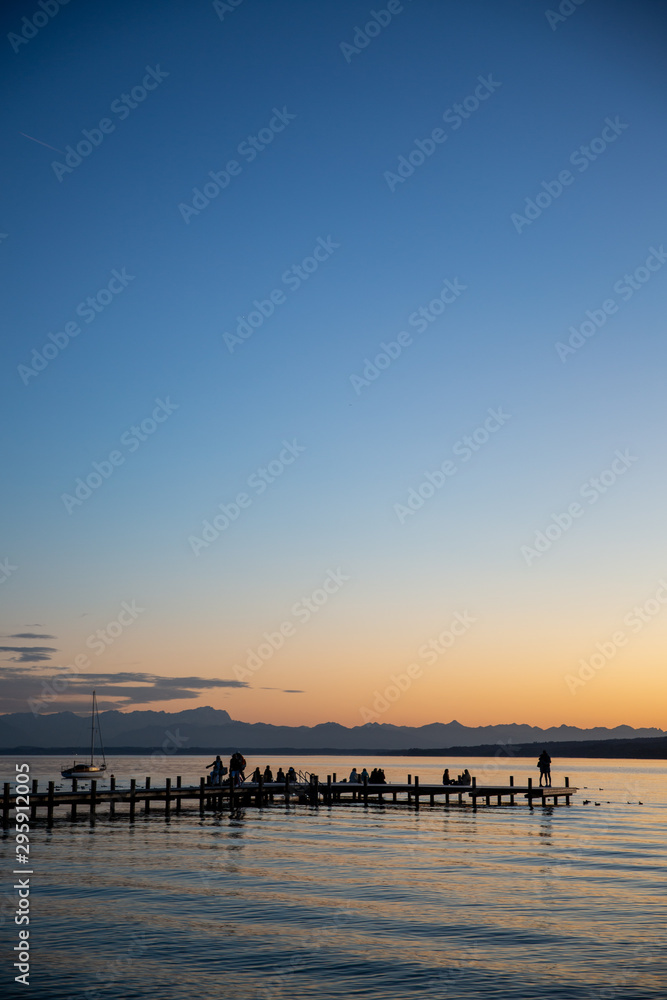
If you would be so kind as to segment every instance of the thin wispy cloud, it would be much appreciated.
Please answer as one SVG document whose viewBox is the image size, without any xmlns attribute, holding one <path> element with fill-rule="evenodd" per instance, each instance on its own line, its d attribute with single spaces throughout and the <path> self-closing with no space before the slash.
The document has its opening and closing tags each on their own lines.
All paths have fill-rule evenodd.
<svg viewBox="0 0 667 1000">
<path fill-rule="evenodd" d="M 6 638 L 34 639 L 56 639 L 57 637 L 53 635 L 48 634 L 28 633 L 17 633 L 13 634 L 4 636 Z"/>
<path fill-rule="evenodd" d="M 51 660 L 54 653 L 58 651 L 56 648 L 43 646 L 27 647 L 7 646 L 0 646 L 0 653 L 14 653 L 19 655 L 5 657 L 11 661 L 22 663 L 34 663 Z"/>
</svg>

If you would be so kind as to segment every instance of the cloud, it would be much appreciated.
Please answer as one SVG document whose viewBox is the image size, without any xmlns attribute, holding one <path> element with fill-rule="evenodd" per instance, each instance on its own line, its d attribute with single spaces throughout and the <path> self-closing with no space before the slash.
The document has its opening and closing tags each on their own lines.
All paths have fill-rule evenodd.
<svg viewBox="0 0 667 1000">
<path fill-rule="evenodd" d="M 12 652 L 20 655 L 8 657 L 9 661 L 24 663 L 34 663 L 51 660 L 53 653 L 57 652 L 56 648 L 40 646 L 27 647 L 0 646 L 0 653 Z"/>
<path fill-rule="evenodd" d="M 91 690 L 96 689 L 100 708 L 121 710 L 157 702 L 197 699 L 203 690 L 218 689 L 242 689 L 250 687 L 248 683 L 231 679 L 205 678 L 196 676 L 178 677 L 167 677 L 147 672 L 104 672 L 69 674 L 27 672 L 18 668 L 0 666 L 0 712 L 23 712 L 31 708 L 30 702 L 45 702 L 41 712 L 82 711 L 88 710 Z M 57 678 L 57 684 L 52 683 Z"/>
<path fill-rule="evenodd" d="M 282 689 L 274 687 L 262 687 L 258 689 L 260 690 L 278 691 L 282 693 L 305 693 L 305 691 L 297 689 Z"/>
<path fill-rule="evenodd" d="M 48 634 L 26 633 L 18 633 L 10 635 L 4 637 L 9 638 L 36 639 L 56 639 L 57 637 L 53 635 Z"/>
</svg>

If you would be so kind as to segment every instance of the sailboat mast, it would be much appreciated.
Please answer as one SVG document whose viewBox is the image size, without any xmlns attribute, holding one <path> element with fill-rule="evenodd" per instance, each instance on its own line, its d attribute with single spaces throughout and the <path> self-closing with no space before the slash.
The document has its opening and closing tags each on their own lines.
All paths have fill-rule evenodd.
<svg viewBox="0 0 667 1000">
<path fill-rule="evenodd" d="M 93 702 L 91 716 L 91 741 L 90 764 L 92 768 L 94 761 L 94 730 L 95 726 L 96 704 L 96 698 L 95 691 L 93 691 Z"/>
</svg>

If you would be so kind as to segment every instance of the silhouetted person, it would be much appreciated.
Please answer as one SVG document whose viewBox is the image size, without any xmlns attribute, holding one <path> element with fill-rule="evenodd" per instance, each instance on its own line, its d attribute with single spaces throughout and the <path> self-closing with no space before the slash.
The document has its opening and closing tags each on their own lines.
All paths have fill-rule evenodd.
<svg viewBox="0 0 667 1000">
<path fill-rule="evenodd" d="M 286 779 L 285 774 L 281 766 L 278 770 L 276 777 L 276 781 L 279 782 L 284 783 Z"/>
<path fill-rule="evenodd" d="M 359 777 L 360 782 L 363 783 L 364 781 L 369 779 L 369 774 L 366 768 L 364 767 Z"/>
<path fill-rule="evenodd" d="M 444 770 L 443 775 L 442 781 L 443 785 L 449 785 L 451 782 L 449 773 L 449 769 L 448 768 Z"/>
<path fill-rule="evenodd" d="M 264 772 L 263 777 L 264 782 L 273 782 L 273 775 L 269 765 L 267 764 Z"/>
<path fill-rule="evenodd" d="M 235 787 L 239 785 L 244 778 L 244 769 L 246 765 L 246 761 L 243 755 L 237 751 L 230 757 L 230 781 L 232 786 Z"/>
<path fill-rule="evenodd" d="M 258 783 L 260 779 L 261 775 L 261 771 L 259 766 L 257 766 L 254 771 L 252 775 L 251 780 L 256 783 Z"/>
<path fill-rule="evenodd" d="M 358 783 L 359 781 L 359 776 L 357 772 L 356 768 L 353 768 L 350 774 L 349 778 L 349 782 L 354 783 Z"/>
<path fill-rule="evenodd" d="M 208 768 L 212 768 L 210 779 L 210 784 L 221 784 L 223 775 L 225 771 L 220 755 L 217 755 L 213 763 L 206 766 Z"/>
<path fill-rule="evenodd" d="M 287 779 L 291 782 L 297 782 L 297 775 L 295 770 L 293 766 L 290 766 L 287 773 Z"/>
<path fill-rule="evenodd" d="M 543 778 L 545 786 L 550 787 L 551 785 L 551 774 L 550 770 L 551 758 L 545 749 L 543 750 L 538 759 L 537 765 L 540 771 L 540 787 L 543 783 Z"/>
</svg>

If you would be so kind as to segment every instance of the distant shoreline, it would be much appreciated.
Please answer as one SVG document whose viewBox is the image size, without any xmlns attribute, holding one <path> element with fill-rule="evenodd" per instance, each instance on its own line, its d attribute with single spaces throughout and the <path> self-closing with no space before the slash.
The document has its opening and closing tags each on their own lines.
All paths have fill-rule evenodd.
<svg viewBox="0 0 667 1000">
<path fill-rule="evenodd" d="M 307 756 L 312 755 L 383 757 L 387 756 L 460 757 L 495 757 L 501 759 L 537 756 L 543 748 L 556 757 L 628 759 L 667 759 L 667 737 L 651 738 L 557 742 L 545 741 L 515 745 L 510 743 L 447 747 L 430 749 L 420 748 L 390 749 L 313 747 L 309 748 L 281 747 L 226 746 L 193 747 L 169 753 L 168 757 L 186 757 L 216 754 L 226 755 L 238 750 L 254 756 L 281 755 Z M 0 756 L 55 756 L 88 755 L 90 746 L 72 747 L 43 747 L 20 746 L 11 748 L 0 748 Z M 161 747 L 128 747 L 107 748 L 107 756 L 165 754 Z"/>
</svg>

